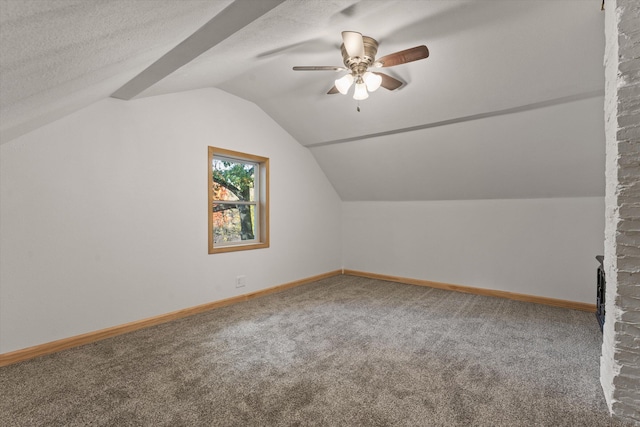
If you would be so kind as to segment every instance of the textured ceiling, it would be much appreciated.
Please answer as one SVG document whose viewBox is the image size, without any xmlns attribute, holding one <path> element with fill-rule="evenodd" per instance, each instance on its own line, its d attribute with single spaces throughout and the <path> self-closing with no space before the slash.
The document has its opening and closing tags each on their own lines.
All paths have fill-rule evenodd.
<svg viewBox="0 0 640 427">
<path fill-rule="evenodd" d="M 0 130 L 5 141 L 106 97 L 167 51 L 196 30 L 232 1 L 188 0 L 181 1 L 63 0 L 0 0 Z"/>
<path fill-rule="evenodd" d="M 0 137 L 4 142 L 113 94 L 164 55 L 181 66 L 137 96 L 144 97 L 213 86 L 256 103 L 302 144 L 311 148 L 343 198 L 349 192 L 341 188 L 338 170 L 332 172 L 338 157 L 327 148 L 345 141 L 395 134 L 482 118 L 599 97 L 604 87 L 602 60 L 604 50 L 603 19 L 599 0 L 286 0 L 250 23 L 230 19 L 224 26 L 237 26 L 237 31 L 216 41 L 213 25 L 211 47 L 205 46 L 201 55 L 185 61 L 179 44 L 199 30 L 234 2 L 230 0 L 0 0 Z M 422 44 L 429 46 L 430 58 L 385 69 L 388 74 L 408 84 L 395 91 L 379 90 L 360 103 L 361 112 L 356 112 L 356 102 L 349 96 L 325 94 L 339 75 L 333 72 L 293 72 L 294 65 L 342 65 L 339 48 L 342 30 L 357 31 L 379 40 L 378 57 Z M 448 152 L 430 151 L 422 154 L 447 158 Z M 236 0 L 252 7 L 263 0 Z M 601 160 L 591 153 L 592 163 Z"/>
<path fill-rule="evenodd" d="M 142 93 L 146 96 L 205 87 L 218 87 L 256 103 L 305 145 L 413 126 L 602 89 L 601 57 L 592 52 L 602 50 L 602 33 L 593 25 L 602 19 L 595 1 L 525 1 L 345 0 L 287 0 Z M 229 0 L 0 0 L 0 59 L 1 124 L 4 140 L 103 98 L 112 93 L 206 23 L 233 1 Z M 379 40 L 379 56 L 425 43 L 432 53 L 429 59 L 387 69 L 390 75 L 409 83 L 393 93 L 381 89 L 361 104 L 363 114 L 355 115 L 355 100 L 341 95 L 324 95 L 337 76 L 332 72 L 292 72 L 293 65 L 342 65 L 339 50 L 341 30 L 355 30 Z"/>
</svg>

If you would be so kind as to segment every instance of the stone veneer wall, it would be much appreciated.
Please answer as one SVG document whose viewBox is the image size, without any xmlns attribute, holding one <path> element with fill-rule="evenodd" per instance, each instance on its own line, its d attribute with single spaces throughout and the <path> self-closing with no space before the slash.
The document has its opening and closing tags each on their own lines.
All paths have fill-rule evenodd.
<svg viewBox="0 0 640 427">
<path fill-rule="evenodd" d="M 606 315 L 604 329 L 601 363 L 601 382 L 608 405 L 613 415 L 640 425 L 640 0 L 607 0 L 605 7 L 605 112 L 606 156 L 606 189 L 605 202 L 606 216 L 605 235 Z"/>
</svg>

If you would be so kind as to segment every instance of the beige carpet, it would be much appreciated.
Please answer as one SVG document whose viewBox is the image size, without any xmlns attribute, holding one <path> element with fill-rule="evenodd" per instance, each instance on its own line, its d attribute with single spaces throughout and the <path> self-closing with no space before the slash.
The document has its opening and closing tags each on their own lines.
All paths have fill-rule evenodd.
<svg viewBox="0 0 640 427">
<path fill-rule="evenodd" d="M 594 314 L 526 303 L 347 276 L 338 276 L 294 289 L 0 369 L 0 424 L 4 426 L 308 426 L 623 426 L 608 416 L 598 376 L 601 337 Z"/>
</svg>

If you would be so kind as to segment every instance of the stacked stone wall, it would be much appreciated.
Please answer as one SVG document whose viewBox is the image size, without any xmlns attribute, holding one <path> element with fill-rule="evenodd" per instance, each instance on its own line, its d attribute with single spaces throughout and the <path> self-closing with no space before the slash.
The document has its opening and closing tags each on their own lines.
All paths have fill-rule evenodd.
<svg viewBox="0 0 640 427">
<path fill-rule="evenodd" d="M 601 381 L 607 402 L 613 415 L 640 425 L 640 0 L 607 0 L 605 22 L 606 47 L 605 52 L 605 102 L 606 178 L 605 272 L 607 285 L 605 322 L 601 364 Z"/>
</svg>

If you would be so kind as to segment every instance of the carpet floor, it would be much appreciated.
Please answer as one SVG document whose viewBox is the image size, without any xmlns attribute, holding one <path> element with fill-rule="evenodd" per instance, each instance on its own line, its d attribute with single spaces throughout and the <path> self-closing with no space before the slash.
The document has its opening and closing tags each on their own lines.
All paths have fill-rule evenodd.
<svg viewBox="0 0 640 427">
<path fill-rule="evenodd" d="M 593 313 L 348 276 L 337 276 L 278 293 L 39 358 L 0 368 L 0 426 L 507 426 L 626 426 L 609 417 L 598 377 L 601 334 Z"/>
</svg>

